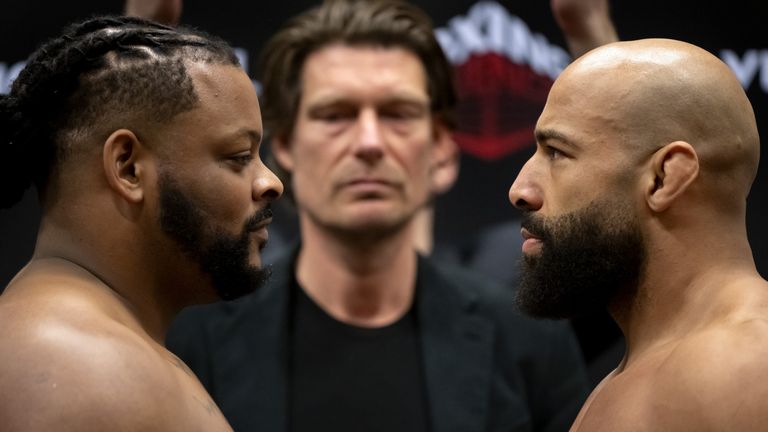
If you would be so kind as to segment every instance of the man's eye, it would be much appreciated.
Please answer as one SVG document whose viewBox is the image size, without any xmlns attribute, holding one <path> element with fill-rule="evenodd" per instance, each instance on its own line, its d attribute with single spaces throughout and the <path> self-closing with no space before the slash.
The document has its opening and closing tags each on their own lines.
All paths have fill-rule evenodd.
<svg viewBox="0 0 768 432">
<path fill-rule="evenodd" d="M 384 108 L 380 110 L 380 115 L 385 118 L 396 120 L 409 120 L 422 118 L 427 112 L 425 108 L 408 104 L 404 104 Z"/>
<path fill-rule="evenodd" d="M 246 166 L 250 163 L 251 163 L 253 159 L 253 155 L 250 153 L 246 154 L 244 154 L 231 157 L 230 160 L 236 164 L 240 166 Z"/>
<path fill-rule="evenodd" d="M 411 119 L 417 117 L 411 112 L 400 110 L 393 110 L 387 111 L 382 112 L 382 116 L 389 119 L 400 120 Z"/>
<path fill-rule="evenodd" d="M 551 147 L 546 147 L 546 151 L 550 159 L 555 160 L 560 159 L 565 156 L 561 151 L 555 148 Z"/>
<path fill-rule="evenodd" d="M 337 122 L 347 120 L 353 117 L 354 115 L 353 113 L 344 111 L 328 111 L 330 112 L 321 113 L 318 118 L 326 122 Z"/>
</svg>

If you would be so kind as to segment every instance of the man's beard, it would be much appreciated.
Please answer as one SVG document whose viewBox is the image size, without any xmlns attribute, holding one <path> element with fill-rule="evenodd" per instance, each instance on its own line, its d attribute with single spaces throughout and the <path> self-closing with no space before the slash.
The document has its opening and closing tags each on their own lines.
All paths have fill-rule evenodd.
<svg viewBox="0 0 768 432">
<path fill-rule="evenodd" d="M 269 269 L 250 265 L 250 234 L 260 228 L 262 222 L 273 215 L 269 205 L 248 219 L 245 223 L 241 234 L 235 236 L 228 234 L 208 220 L 205 216 L 182 191 L 177 182 L 162 172 L 159 180 L 160 200 L 160 219 L 161 229 L 175 241 L 189 258 L 197 262 L 201 270 L 210 276 L 214 289 L 219 297 L 224 300 L 232 300 L 246 295 L 254 291 L 264 284 L 269 276 Z"/>
<path fill-rule="evenodd" d="M 521 226 L 541 240 L 541 248 L 537 255 L 524 255 L 521 264 L 522 276 L 517 295 L 518 306 L 529 315 L 545 318 L 570 318 L 602 310 L 623 290 L 634 289 L 645 263 L 646 252 L 638 222 L 629 208 L 605 203 L 593 204 L 583 209 L 557 217 L 541 218 L 529 212 L 524 215 Z"/>
</svg>

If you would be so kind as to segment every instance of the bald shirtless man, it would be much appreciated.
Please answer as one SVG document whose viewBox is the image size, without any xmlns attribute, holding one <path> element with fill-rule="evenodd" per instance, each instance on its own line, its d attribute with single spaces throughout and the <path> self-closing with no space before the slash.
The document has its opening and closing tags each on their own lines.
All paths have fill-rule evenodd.
<svg viewBox="0 0 768 432">
<path fill-rule="evenodd" d="M 625 334 L 628 351 L 619 366 L 596 388 L 580 412 L 572 431 L 744 431 L 767 430 L 768 414 L 768 285 L 756 271 L 745 227 L 746 198 L 758 167 L 759 140 L 752 108 L 738 81 L 724 64 L 706 51 L 685 43 L 668 40 L 645 40 L 612 44 L 592 51 L 568 67 L 555 83 L 536 128 L 537 150 L 521 171 L 510 190 L 510 201 L 524 212 L 524 280 L 517 299 L 524 309 L 538 316 L 568 317 L 606 306 Z"/>
<path fill-rule="evenodd" d="M 135 18 L 99 18 L 72 26 L 64 34 L 38 49 L 15 82 L 10 95 L 0 97 L 0 175 L 3 186 L 0 205 L 11 205 L 31 182 L 38 186 L 43 215 L 34 256 L 0 296 L 0 429 L 5 431 L 226 431 L 231 429 L 197 379 L 163 344 L 168 323 L 185 305 L 239 297 L 257 288 L 264 278 L 259 252 L 266 239 L 266 226 L 270 220 L 269 203 L 282 193 L 282 184 L 258 159 L 262 128 L 259 105 L 252 85 L 227 44 L 201 32 L 166 27 Z"/>
</svg>

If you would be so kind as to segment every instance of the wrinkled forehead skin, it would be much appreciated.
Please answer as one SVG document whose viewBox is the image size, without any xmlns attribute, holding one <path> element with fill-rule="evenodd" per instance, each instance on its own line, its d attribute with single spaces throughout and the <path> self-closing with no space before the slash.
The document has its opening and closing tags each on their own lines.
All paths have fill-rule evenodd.
<svg viewBox="0 0 768 432">
<path fill-rule="evenodd" d="M 756 174 L 759 157 L 759 140 L 754 113 L 743 89 L 732 71 L 719 59 L 706 51 L 688 43 L 665 39 L 646 39 L 609 44 L 587 53 L 565 69 L 553 86 L 548 103 L 562 103 L 565 99 L 571 106 L 572 115 L 599 121 L 590 126 L 604 128 L 616 135 L 624 151 L 635 153 L 639 159 L 673 141 L 685 141 L 695 147 L 703 175 L 724 175 L 737 182 L 746 195 Z"/>
</svg>

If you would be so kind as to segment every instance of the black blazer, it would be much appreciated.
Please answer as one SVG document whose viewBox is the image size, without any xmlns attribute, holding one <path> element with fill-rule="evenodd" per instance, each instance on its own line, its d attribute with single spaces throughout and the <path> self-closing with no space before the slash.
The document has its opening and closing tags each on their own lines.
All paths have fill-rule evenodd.
<svg viewBox="0 0 768 432">
<path fill-rule="evenodd" d="M 511 290 L 457 268 L 442 267 L 421 256 L 418 263 L 417 311 L 419 319 L 430 420 L 434 432 L 525 431 L 567 431 L 588 393 L 588 381 L 578 346 L 568 324 L 528 319 L 516 313 Z M 189 308 L 175 321 L 168 335 L 167 346 L 193 369 L 237 432 L 287 432 L 289 319 L 291 287 L 295 251 L 275 262 L 271 281 L 256 293 L 237 301 Z"/>
</svg>

